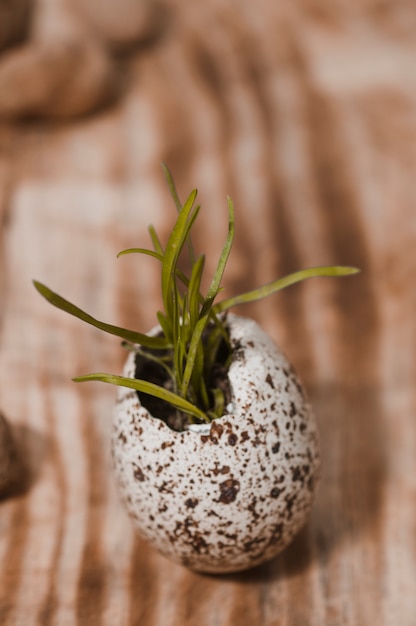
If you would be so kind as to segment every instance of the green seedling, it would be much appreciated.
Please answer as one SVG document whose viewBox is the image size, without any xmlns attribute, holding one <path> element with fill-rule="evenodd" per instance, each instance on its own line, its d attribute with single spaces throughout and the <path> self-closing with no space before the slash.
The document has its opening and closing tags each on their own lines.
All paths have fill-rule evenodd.
<svg viewBox="0 0 416 626">
<path fill-rule="evenodd" d="M 130 254 L 143 254 L 154 258 L 161 266 L 161 284 L 163 311 L 156 312 L 161 331 L 157 336 L 151 336 L 101 322 L 52 291 L 38 281 L 34 281 L 35 287 L 43 297 L 56 307 L 103 331 L 121 337 L 124 347 L 137 353 L 151 364 L 155 364 L 164 375 L 163 385 L 143 379 L 131 378 L 104 373 L 94 373 L 73 378 L 75 382 L 99 381 L 130 388 L 168 403 L 176 410 L 186 414 L 189 423 L 209 422 L 224 414 L 225 398 L 223 389 L 215 383 L 214 370 L 220 360 L 225 374 L 232 357 L 232 351 L 228 337 L 226 312 L 231 308 L 267 297 L 289 286 L 312 277 L 338 277 L 356 274 L 359 270 L 353 267 L 337 266 L 318 267 L 301 270 L 246 293 L 216 302 L 221 290 L 221 283 L 232 246 L 234 235 L 234 210 L 232 201 L 228 197 L 228 233 L 215 271 L 206 295 L 201 294 L 201 287 L 206 255 L 195 256 L 191 233 L 201 207 L 196 203 L 197 190 L 192 191 L 184 204 L 180 202 L 171 173 L 167 167 L 162 166 L 170 192 L 178 212 L 176 222 L 165 246 L 161 242 L 153 226 L 148 227 L 153 249 L 141 248 L 130 248 L 119 252 L 118 257 Z M 187 274 L 179 268 L 181 256 L 188 253 L 190 270 Z"/>
</svg>

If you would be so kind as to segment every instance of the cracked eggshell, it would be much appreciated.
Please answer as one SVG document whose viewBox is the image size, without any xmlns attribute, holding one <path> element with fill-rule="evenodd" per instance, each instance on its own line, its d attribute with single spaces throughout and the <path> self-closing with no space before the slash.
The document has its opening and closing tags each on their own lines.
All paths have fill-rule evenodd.
<svg viewBox="0 0 416 626">
<path fill-rule="evenodd" d="M 312 505 L 319 474 L 320 458 L 315 422 L 301 385 L 290 364 L 268 335 L 251 319 L 229 315 L 228 320 L 233 356 L 229 372 L 232 395 L 232 407 L 228 406 L 229 413 L 213 421 L 205 435 L 191 430 L 174 432 L 162 421 L 151 416 L 141 404 L 135 391 L 120 387 L 113 425 L 112 446 L 115 472 L 122 498 L 141 535 L 161 553 L 177 562 L 199 571 L 221 573 L 243 570 L 257 565 L 275 556 L 286 546 L 305 523 Z M 124 371 L 125 376 L 134 377 L 135 355 L 130 353 Z"/>
</svg>

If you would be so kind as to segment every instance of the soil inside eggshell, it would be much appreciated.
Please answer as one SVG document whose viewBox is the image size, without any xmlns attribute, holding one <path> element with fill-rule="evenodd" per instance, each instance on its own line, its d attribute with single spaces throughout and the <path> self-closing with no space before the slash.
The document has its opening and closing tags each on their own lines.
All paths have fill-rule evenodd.
<svg viewBox="0 0 416 626">
<path fill-rule="evenodd" d="M 154 383 L 170 391 L 174 391 L 172 381 L 165 369 L 155 361 L 146 358 L 144 354 L 163 356 L 169 355 L 168 351 L 163 352 L 144 348 L 135 356 L 135 378 Z M 188 415 L 174 408 L 170 403 L 145 393 L 137 391 L 140 402 L 147 409 L 151 415 L 156 416 L 165 422 L 172 430 L 180 432 L 185 430 L 190 423 Z M 232 401 L 231 388 L 228 376 L 228 365 L 230 361 L 230 352 L 226 342 L 222 341 L 219 347 L 207 386 L 208 390 L 219 389 L 223 392 L 225 407 Z M 206 341 L 210 329 L 208 328 L 202 341 Z M 231 352 L 235 355 L 236 348 L 234 347 Z M 202 423 L 195 418 L 195 423 Z"/>
</svg>

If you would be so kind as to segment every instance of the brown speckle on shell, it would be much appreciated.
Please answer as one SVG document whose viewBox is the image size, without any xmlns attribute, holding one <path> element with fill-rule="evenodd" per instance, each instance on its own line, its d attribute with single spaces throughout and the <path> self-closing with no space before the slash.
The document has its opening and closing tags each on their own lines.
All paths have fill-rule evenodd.
<svg viewBox="0 0 416 626">
<path fill-rule="evenodd" d="M 240 488 L 240 484 L 239 481 L 230 478 L 219 484 L 220 490 L 220 496 L 219 501 L 225 504 L 229 504 L 235 501 L 237 495 Z"/>
<path fill-rule="evenodd" d="M 214 468 L 210 470 L 214 475 L 215 476 L 219 475 L 220 474 L 226 474 L 230 472 L 230 467 L 226 465 L 225 465 L 221 467 L 220 468 L 218 463 L 216 463 Z"/>
<path fill-rule="evenodd" d="M 139 481 L 142 482 L 145 480 L 145 476 L 143 472 L 140 467 L 136 466 L 133 465 L 134 470 L 133 473 L 134 479 Z"/>
<path fill-rule="evenodd" d="M 222 425 L 214 421 L 212 425 L 209 437 L 212 443 L 217 444 L 219 441 L 223 433 L 224 429 Z"/>
<path fill-rule="evenodd" d="M 185 506 L 188 508 L 194 508 L 198 505 L 199 501 L 197 498 L 187 498 L 189 499 L 185 500 Z"/>
<path fill-rule="evenodd" d="M 127 443 L 127 439 L 124 433 L 122 432 L 120 432 L 119 436 L 119 440 L 124 444 L 126 444 Z"/>
<path fill-rule="evenodd" d="M 270 495 L 273 498 L 278 498 L 280 495 L 284 490 L 277 487 L 275 487 L 271 490 Z"/>
<path fill-rule="evenodd" d="M 274 385 L 273 379 L 270 373 L 268 373 L 265 379 L 266 383 L 273 389 L 275 388 Z"/>
</svg>

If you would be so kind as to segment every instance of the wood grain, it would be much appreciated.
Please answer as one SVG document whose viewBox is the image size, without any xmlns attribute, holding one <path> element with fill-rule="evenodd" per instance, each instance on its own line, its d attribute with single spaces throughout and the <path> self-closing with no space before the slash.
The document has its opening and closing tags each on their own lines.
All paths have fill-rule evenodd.
<svg viewBox="0 0 416 626">
<path fill-rule="evenodd" d="M 171 0 L 164 37 L 127 58 L 129 85 L 120 103 L 95 116 L 64 125 L 30 122 L 0 129 L 0 409 L 12 425 L 27 469 L 20 493 L 0 503 L 0 623 L 5 626 L 182 626 L 247 625 L 284 626 L 413 626 L 416 622 L 416 404 L 415 255 L 416 217 L 414 174 L 416 167 L 415 11 L 411 2 L 365 4 L 306 0 L 291 6 L 268 0 L 196 3 Z M 356 279 L 313 281 L 256 305 L 246 306 L 240 312 L 254 316 L 285 350 L 305 382 L 320 426 L 324 465 L 321 486 L 310 523 L 280 557 L 256 570 L 232 576 L 201 576 L 165 561 L 138 538 L 120 504 L 112 480 L 109 438 L 114 390 L 102 385 L 77 386 L 70 381 L 73 375 L 96 370 L 121 371 L 123 354 L 116 341 L 52 309 L 35 293 L 30 280 L 36 277 L 102 319 L 143 330 L 151 328 L 160 300 L 157 265 L 150 259 L 114 256 L 123 247 L 147 244 L 146 226 L 152 222 L 164 238 L 175 216 L 158 165 L 163 159 L 172 167 L 182 197 L 196 185 L 203 205 L 197 232 L 197 247 L 208 252 L 207 275 L 213 270 L 226 230 L 226 193 L 234 198 L 238 231 L 224 287 L 229 295 L 300 267 L 337 262 L 360 266 L 363 272 Z"/>
</svg>

